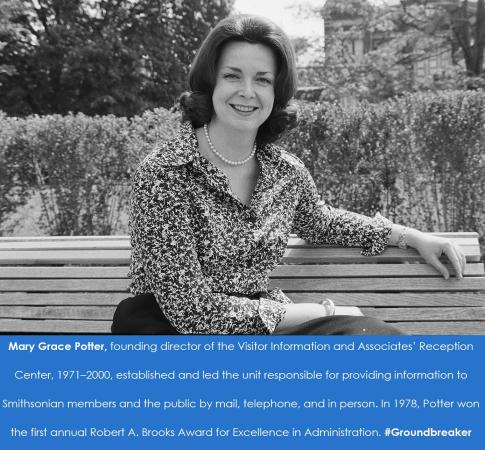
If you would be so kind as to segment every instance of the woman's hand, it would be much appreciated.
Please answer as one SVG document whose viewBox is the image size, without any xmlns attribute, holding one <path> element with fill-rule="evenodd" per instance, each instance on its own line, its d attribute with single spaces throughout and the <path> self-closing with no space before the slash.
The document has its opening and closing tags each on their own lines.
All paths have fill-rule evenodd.
<svg viewBox="0 0 485 450">
<path fill-rule="evenodd" d="M 283 333 L 288 329 L 314 319 L 337 315 L 346 315 L 361 316 L 363 315 L 359 308 L 355 307 L 335 306 L 333 302 L 329 299 L 325 299 L 318 303 L 301 303 L 285 304 L 285 315 L 277 326 L 274 332 Z"/>
<path fill-rule="evenodd" d="M 450 240 L 445 238 L 431 235 L 412 229 L 408 229 L 406 233 L 406 241 L 408 245 L 416 249 L 426 262 L 431 265 L 441 273 L 446 280 L 450 277 L 449 271 L 446 267 L 439 259 L 442 254 L 445 254 L 452 265 L 457 279 L 462 279 L 466 264 L 466 258 L 462 250 Z"/>
</svg>

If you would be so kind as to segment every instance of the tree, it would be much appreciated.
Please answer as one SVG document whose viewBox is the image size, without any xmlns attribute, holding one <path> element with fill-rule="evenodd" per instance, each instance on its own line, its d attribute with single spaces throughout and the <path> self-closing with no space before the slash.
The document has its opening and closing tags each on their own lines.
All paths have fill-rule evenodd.
<svg viewBox="0 0 485 450">
<path fill-rule="evenodd" d="M 404 44 L 395 41 L 394 26 L 383 9 L 375 6 L 366 1 L 356 0 L 349 1 L 337 0 L 328 0 L 324 6 L 316 11 L 325 21 L 326 34 L 324 42 L 313 42 L 314 47 L 321 49 L 310 70 L 300 70 L 300 78 L 304 84 L 323 87 L 319 94 L 319 99 L 332 101 L 346 99 L 378 101 L 398 94 L 409 89 L 409 78 L 404 67 L 398 63 Z M 359 41 L 365 51 L 364 55 L 357 54 L 352 50 L 355 40 Z M 379 44 L 378 50 L 374 48 Z"/>
<path fill-rule="evenodd" d="M 325 18 L 327 33 L 325 45 L 325 55 L 321 54 L 317 61 L 321 66 L 320 73 L 313 73 L 313 84 L 320 75 L 320 84 L 326 87 L 320 97 L 333 99 L 347 97 L 377 101 L 410 91 L 435 90 L 460 87 L 465 88 L 480 86 L 483 82 L 483 69 L 484 33 L 485 22 L 483 6 L 485 0 L 474 2 L 455 0 L 409 0 L 393 5 L 375 6 L 366 1 L 330 0 L 316 12 Z M 448 54 L 449 64 L 425 79 L 416 76 L 415 67 L 432 56 L 442 59 Z M 348 45 L 358 35 L 364 43 L 365 55 L 357 59 Z M 336 24 L 343 24 L 342 29 L 337 29 Z"/>
<path fill-rule="evenodd" d="M 416 29 L 428 35 L 434 35 L 439 32 L 446 32 L 446 43 L 451 44 L 455 52 L 455 60 L 463 57 L 468 76 L 480 76 L 483 72 L 483 57 L 485 49 L 485 0 L 470 1 L 466 0 L 401 0 L 402 13 L 400 19 L 403 25 Z"/>
<path fill-rule="evenodd" d="M 211 27 L 230 12 L 233 0 L 0 0 L 0 108 L 12 115 L 82 112 L 90 115 L 110 113 L 131 116 L 156 106 L 171 107 L 178 96 L 184 89 L 189 65 L 198 46 Z"/>
<path fill-rule="evenodd" d="M 11 18 L 13 17 L 15 9 L 18 7 L 18 1 L 10 1 L 0 0 L 0 56 L 7 43 L 2 41 L 11 36 L 15 35 L 21 31 L 21 28 L 16 24 L 11 22 Z M 15 71 L 14 67 L 5 63 L 2 58 L 0 61 L 0 74 L 12 75 Z"/>
</svg>

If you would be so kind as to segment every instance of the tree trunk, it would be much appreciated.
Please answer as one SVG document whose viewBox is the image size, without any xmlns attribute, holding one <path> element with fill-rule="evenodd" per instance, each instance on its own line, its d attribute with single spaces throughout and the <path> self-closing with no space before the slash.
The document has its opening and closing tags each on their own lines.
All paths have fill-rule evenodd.
<svg viewBox="0 0 485 450">
<path fill-rule="evenodd" d="M 478 0 L 477 3 L 475 18 L 474 43 L 473 48 L 473 62 L 472 73 L 476 76 L 480 75 L 483 71 L 483 57 L 485 45 L 485 0 Z"/>
</svg>

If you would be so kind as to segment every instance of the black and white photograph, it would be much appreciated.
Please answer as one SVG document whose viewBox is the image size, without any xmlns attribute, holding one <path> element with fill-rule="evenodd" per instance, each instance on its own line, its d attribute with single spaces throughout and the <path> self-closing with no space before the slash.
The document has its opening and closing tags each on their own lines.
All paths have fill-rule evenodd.
<svg viewBox="0 0 485 450">
<path fill-rule="evenodd" d="M 484 448 L 485 270 L 485 0 L 0 0 L 0 448 L 8 450 L 410 450 L 476 450 Z"/>
<path fill-rule="evenodd" d="M 485 64 L 485 0 L 282 0 L 0 0 L 0 334 L 320 335 L 485 335 Z"/>
</svg>

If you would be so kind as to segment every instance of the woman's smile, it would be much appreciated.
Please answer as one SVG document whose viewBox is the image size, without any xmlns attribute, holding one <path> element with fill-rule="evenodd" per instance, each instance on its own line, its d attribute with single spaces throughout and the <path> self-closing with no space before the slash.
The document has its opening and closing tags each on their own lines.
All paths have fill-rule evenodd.
<svg viewBox="0 0 485 450">
<path fill-rule="evenodd" d="M 235 104 L 230 104 L 230 106 L 238 112 L 245 114 L 254 112 L 255 111 L 259 108 L 254 106 L 250 106 Z"/>
</svg>

